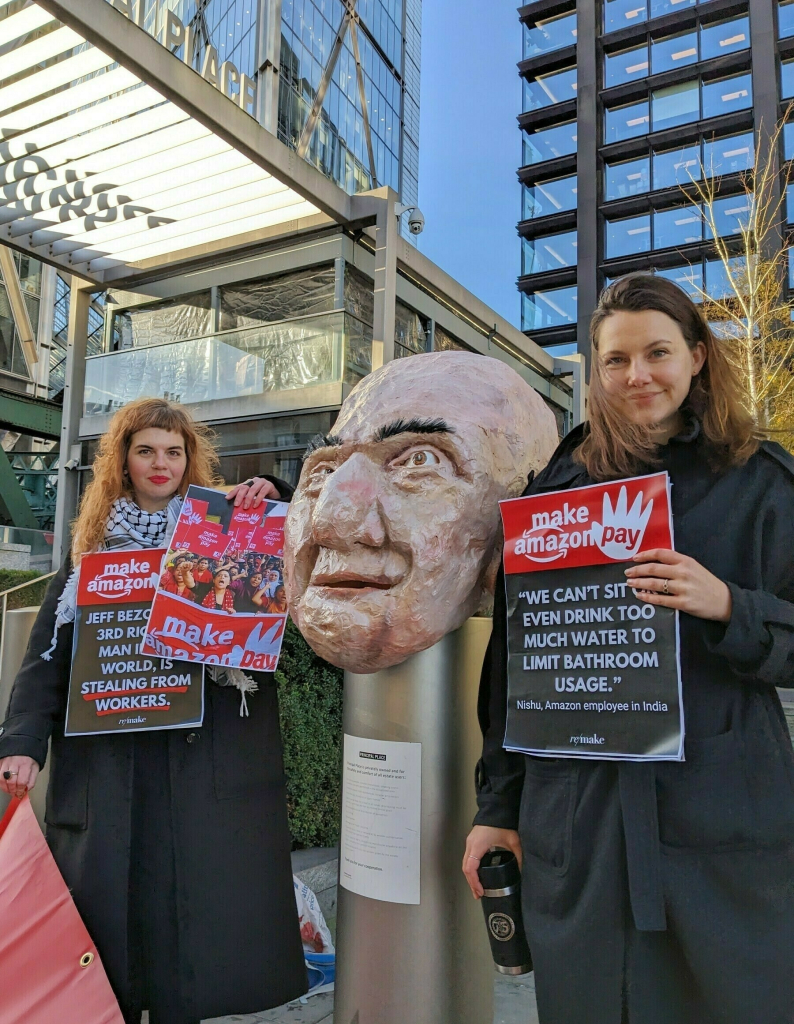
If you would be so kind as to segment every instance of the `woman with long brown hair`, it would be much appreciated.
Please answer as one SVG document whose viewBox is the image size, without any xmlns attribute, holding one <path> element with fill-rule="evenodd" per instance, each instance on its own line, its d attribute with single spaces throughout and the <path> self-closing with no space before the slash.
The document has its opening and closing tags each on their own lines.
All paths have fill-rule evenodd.
<svg viewBox="0 0 794 1024">
<path fill-rule="evenodd" d="M 32 632 L 27 653 L 12 690 L 6 721 L 0 729 L 0 788 L 20 799 L 32 789 L 52 743 L 46 818 L 48 843 L 99 952 L 128 1024 L 140 1024 L 142 1010 L 149 1009 L 149 1024 L 190 1024 L 232 1012 L 252 1012 L 281 1004 L 305 992 L 307 985 L 292 881 L 276 692 L 272 675 L 260 675 L 261 691 L 252 697 L 251 680 L 240 673 L 205 681 L 205 716 L 201 728 L 65 737 L 63 726 L 70 670 L 77 585 L 82 555 L 99 550 L 167 547 L 188 485 L 219 486 L 218 461 L 209 432 L 177 405 L 158 399 L 142 399 L 119 410 L 102 439 L 74 527 L 70 557 L 49 587 Z M 236 505 L 256 506 L 265 498 L 290 497 L 284 481 L 255 479 L 228 492 Z M 248 695 L 248 717 L 241 716 L 238 686 Z"/>
<path fill-rule="evenodd" d="M 493 635 L 483 670 L 478 711 L 485 741 L 477 775 L 479 811 L 464 854 L 463 870 L 476 898 L 483 894 L 476 872 L 483 854 L 493 846 L 512 849 L 523 862 L 523 918 L 533 956 L 539 1019 L 544 1024 L 786 1024 L 792 1020 L 794 986 L 794 756 L 776 688 L 794 683 L 794 459 L 777 444 L 761 439 L 740 376 L 699 309 L 679 288 L 662 277 L 640 274 L 620 279 L 605 290 L 591 321 L 592 363 L 588 422 L 570 433 L 525 493 L 539 494 L 666 469 L 671 476 L 675 550 L 642 551 L 626 570 L 627 581 L 640 601 L 679 610 L 686 761 L 639 763 L 526 756 L 503 749 L 507 708 L 507 648 L 504 576 L 497 580 Z"/>
</svg>

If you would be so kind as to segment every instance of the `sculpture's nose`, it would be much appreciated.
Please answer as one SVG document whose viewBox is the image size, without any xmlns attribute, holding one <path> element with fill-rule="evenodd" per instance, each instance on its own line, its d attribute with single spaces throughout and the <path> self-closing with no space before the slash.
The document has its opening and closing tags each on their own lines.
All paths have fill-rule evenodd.
<svg viewBox="0 0 794 1024">
<path fill-rule="evenodd" d="M 319 546 L 342 550 L 348 550 L 357 544 L 372 547 L 381 547 L 386 539 L 386 532 L 380 504 L 380 491 L 383 483 L 379 468 L 362 453 L 355 453 L 328 477 L 314 510 L 312 522 L 314 540 Z"/>
</svg>

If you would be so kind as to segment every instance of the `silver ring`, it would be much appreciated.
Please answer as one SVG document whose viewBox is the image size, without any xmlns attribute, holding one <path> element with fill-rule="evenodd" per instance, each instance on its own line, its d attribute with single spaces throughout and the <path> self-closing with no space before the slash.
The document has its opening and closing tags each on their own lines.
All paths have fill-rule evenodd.
<svg viewBox="0 0 794 1024">
<path fill-rule="evenodd" d="M 17 776 L 19 772 L 7 770 L 3 772 L 3 776 L 4 780 L 8 781 L 13 776 Z"/>
<path fill-rule="evenodd" d="M 662 593 L 667 596 L 668 594 L 669 596 L 669 581 L 668 579 L 664 579 L 664 584 Z"/>
</svg>

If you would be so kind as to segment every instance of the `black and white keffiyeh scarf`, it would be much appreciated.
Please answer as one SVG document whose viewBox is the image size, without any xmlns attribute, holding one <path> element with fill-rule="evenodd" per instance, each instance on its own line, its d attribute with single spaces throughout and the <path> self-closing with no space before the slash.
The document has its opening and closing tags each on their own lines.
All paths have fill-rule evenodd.
<svg viewBox="0 0 794 1024">
<path fill-rule="evenodd" d="M 183 500 L 181 495 L 175 495 L 169 502 L 166 508 L 157 512 L 147 512 L 134 502 L 124 497 L 116 499 L 111 507 L 106 526 L 101 550 L 125 550 L 165 546 L 173 534 L 180 514 Z M 61 626 L 75 620 L 79 572 L 79 565 L 72 570 L 57 605 L 55 625 L 50 648 L 40 656 L 49 662 L 56 647 L 58 633 Z"/>
<path fill-rule="evenodd" d="M 134 502 L 124 497 L 115 500 L 109 513 L 102 545 L 102 550 L 129 550 L 133 549 L 167 547 L 176 527 L 181 510 L 183 499 L 181 495 L 175 495 L 164 510 L 153 512 L 147 512 Z M 50 661 L 57 644 L 58 633 L 61 626 L 75 620 L 79 572 L 79 565 L 72 570 L 57 605 L 54 630 L 50 647 L 40 655 L 42 659 Z M 215 682 L 223 686 L 235 686 L 242 694 L 240 715 L 249 715 L 245 695 L 257 691 L 258 685 L 252 678 L 240 670 L 231 668 L 221 669 L 209 668 L 209 673 Z"/>
</svg>

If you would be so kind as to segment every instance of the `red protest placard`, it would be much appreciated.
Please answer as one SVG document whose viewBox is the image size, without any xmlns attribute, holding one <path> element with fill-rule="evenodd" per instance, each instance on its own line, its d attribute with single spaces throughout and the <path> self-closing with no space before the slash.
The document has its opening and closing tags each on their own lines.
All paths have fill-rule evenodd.
<svg viewBox="0 0 794 1024">
<path fill-rule="evenodd" d="M 283 529 L 287 506 L 283 502 L 266 501 L 256 509 L 235 508 L 221 491 L 191 486 L 164 563 L 142 651 L 156 656 L 254 670 L 273 671 L 277 664 L 286 622 L 286 602 L 283 583 Z"/>
<path fill-rule="evenodd" d="M 680 679 L 677 611 L 642 601 L 629 586 L 624 571 L 636 554 L 655 548 L 674 548 L 668 474 L 658 474 L 504 501 L 500 504 L 505 534 L 504 555 L 508 643 L 508 706 L 505 748 L 539 756 L 643 760 L 679 760 L 683 758 L 683 714 Z"/>
<path fill-rule="evenodd" d="M 147 656 L 141 653 L 141 644 L 159 576 L 164 549 L 142 549 L 120 552 L 102 552 L 83 556 L 80 566 L 75 623 L 72 665 L 64 735 L 81 735 L 198 726 L 203 720 L 203 668 L 172 659 Z"/>
<path fill-rule="evenodd" d="M 212 610 L 161 592 L 158 596 L 149 622 L 145 650 L 161 657 L 272 672 L 276 668 L 286 622 L 286 615 L 236 615 Z"/>
<path fill-rule="evenodd" d="M 524 573 L 549 568 L 604 564 L 629 560 L 642 549 L 673 547 L 668 492 L 668 478 L 665 472 L 648 476 L 504 501 L 500 505 L 505 533 L 505 573 Z"/>
</svg>

